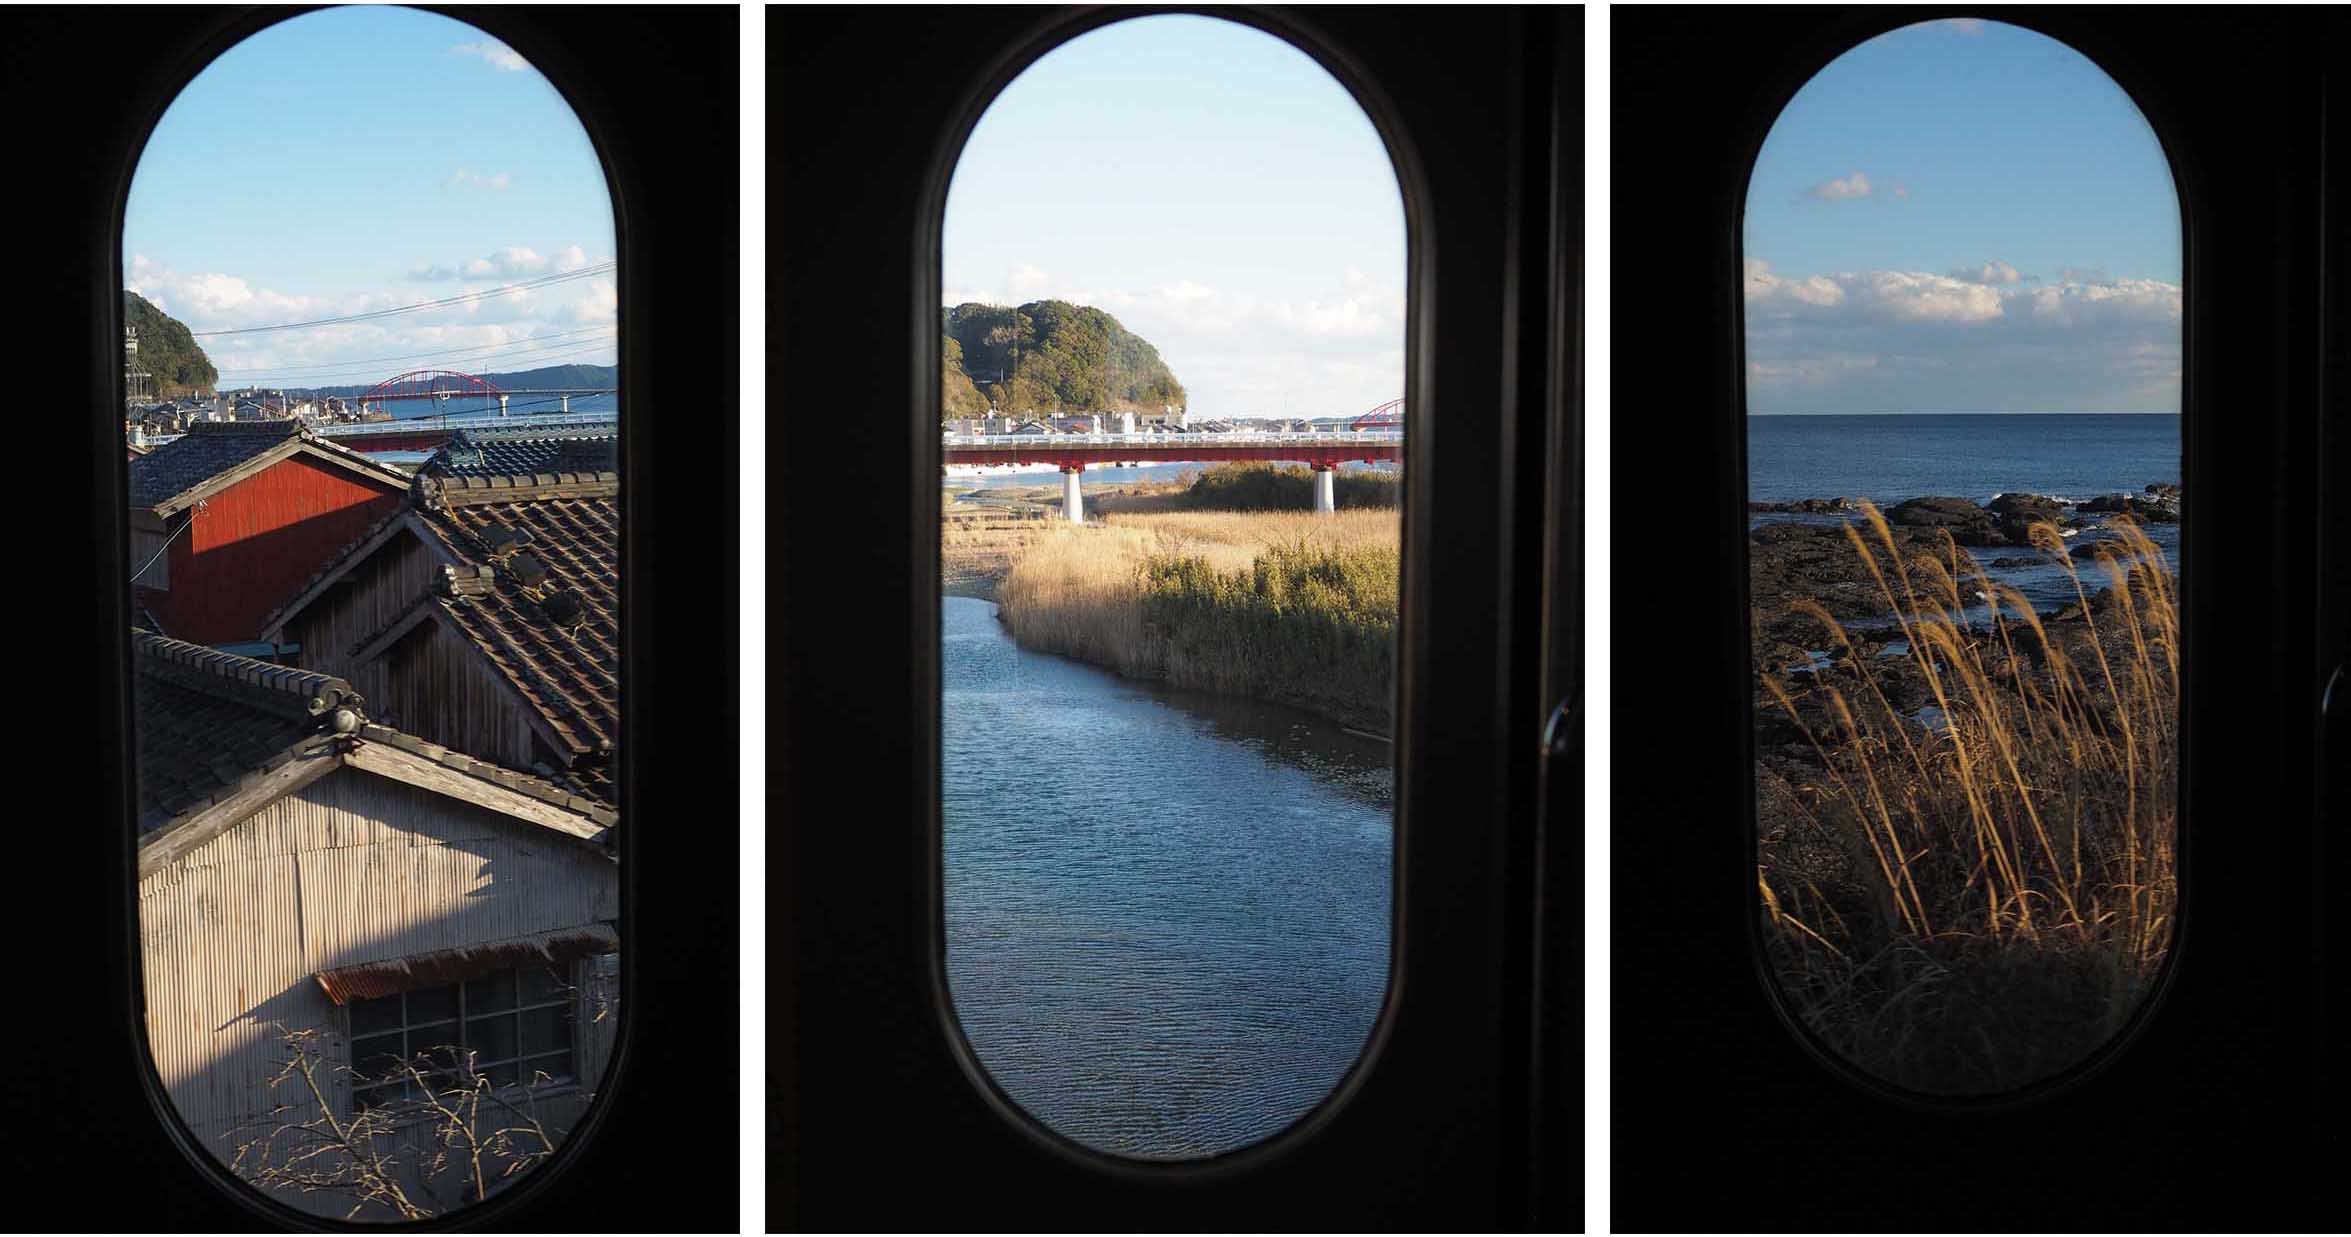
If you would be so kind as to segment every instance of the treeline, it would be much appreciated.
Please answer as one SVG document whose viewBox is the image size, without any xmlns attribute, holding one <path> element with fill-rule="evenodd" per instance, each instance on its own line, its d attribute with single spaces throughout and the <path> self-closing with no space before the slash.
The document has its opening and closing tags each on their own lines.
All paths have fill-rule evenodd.
<svg viewBox="0 0 2351 1237">
<path fill-rule="evenodd" d="M 217 379 L 217 370 L 184 324 L 173 318 L 135 292 L 125 291 L 125 324 L 137 332 L 136 370 L 149 375 L 142 384 L 145 392 L 162 398 L 210 393 Z"/>
<path fill-rule="evenodd" d="M 991 405 L 1012 415 L 1116 411 L 1156 412 L 1186 403 L 1185 391 L 1155 348 L 1101 309 L 1046 299 L 1011 308 L 970 302 L 943 310 L 942 417 L 983 416 Z"/>
</svg>

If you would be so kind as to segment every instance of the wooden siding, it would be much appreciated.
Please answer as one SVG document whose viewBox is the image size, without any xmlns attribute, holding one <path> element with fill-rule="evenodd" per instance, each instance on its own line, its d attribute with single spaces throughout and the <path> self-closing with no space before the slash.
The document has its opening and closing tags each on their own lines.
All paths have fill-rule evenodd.
<svg viewBox="0 0 2351 1237">
<path fill-rule="evenodd" d="M 256 639 L 262 621 L 358 536 L 402 504 L 404 495 L 386 485 L 299 455 L 281 461 L 211 496 L 193 513 L 194 526 L 171 543 L 168 591 L 141 590 L 141 599 L 174 637 L 204 644 Z"/>
<path fill-rule="evenodd" d="M 349 1064 L 343 1017 L 312 977 L 319 970 L 618 919 L 616 866 L 591 848 L 491 811 L 347 767 L 277 801 L 139 885 L 147 1029 L 158 1074 L 191 1132 L 226 1163 L 234 1154 L 237 1128 L 264 1115 L 275 1102 L 268 1082 L 283 1055 L 272 1024 L 323 1031 L 339 1066 Z M 609 1056 L 614 1016 L 599 1024 L 582 1021 L 577 1047 L 583 1078 L 600 1078 Z M 284 1195 L 290 1204 L 340 1213 L 349 1204 Z M 337 1081 L 337 1103 L 348 1109 L 347 1085 Z"/>
<path fill-rule="evenodd" d="M 371 714 L 380 716 L 387 695 L 380 660 L 363 665 L 354 663 L 349 655 L 364 641 L 376 635 L 432 589 L 438 562 L 413 532 L 402 531 L 391 538 L 286 624 L 281 640 L 300 644 L 299 667 L 344 678 L 369 702 Z"/>
<path fill-rule="evenodd" d="M 530 711 L 518 694 L 487 664 L 482 653 L 445 622 L 432 621 L 382 654 L 372 674 L 384 685 L 384 696 L 369 696 L 372 716 L 415 736 L 515 769 L 528 771 L 535 759 L 545 759 L 535 743 Z"/>
</svg>

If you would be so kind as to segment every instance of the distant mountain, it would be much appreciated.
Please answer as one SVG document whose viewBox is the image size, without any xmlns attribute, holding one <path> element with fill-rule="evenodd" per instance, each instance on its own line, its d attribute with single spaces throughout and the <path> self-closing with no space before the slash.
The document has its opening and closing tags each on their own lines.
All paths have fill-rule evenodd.
<svg viewBox="0 0 2351 1237">
<path fill-rule="evenodd" d="M 973 395 L 1010 413 L 1140 411 L 1155 412 L 1187 402 L 1184 390 L 1152 344 L 1133 334 L 1105 310 L 1047 299 L 1011 308 L 969 302 L 943 311 L 943 416 L 956 416 L 958 406 L 971 407 Z"/>
<path fill-rule="evenodd" d="M 136 293 L 125 291 L 125 324 L 137 332 L 136 370 L 149 376 L 142 381 L 145 393 L 169 398 L 210 392 L 217 379 L 217 371 L 188 328 Z"/>
<path fill-rule="evenodd" d="M 503 390 L 565 388 L 614 387 L 617 381 L 617 366 L 605 366 L 566 364 L 522 371 L 478 374 L 474 375 Z M 354 396 L 362 394 L 376 384 L 363 384 L 301 389 L 301 393 L 322 396 Z"/>
</svg>

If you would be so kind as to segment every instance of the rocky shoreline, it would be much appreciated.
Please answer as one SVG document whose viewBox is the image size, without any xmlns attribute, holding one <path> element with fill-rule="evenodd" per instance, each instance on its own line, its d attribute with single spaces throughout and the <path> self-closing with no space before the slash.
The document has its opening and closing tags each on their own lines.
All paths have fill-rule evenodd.
<svg viewBox="0 0 2351 1237">
<path fill-rule="evenodd" d="M 1822 687 L 1834 686 L 1851 699 L 1875 687 L 1895 709 L 1915 715 L 1934 703 L 1923 674 L 1902 643 L 1876 577 L 1853 546 L 1841 522 L 1761 522 L 1749 532 L 1749 564 L 1754 707 L 1759 756 L 1769 767 L 1814 766 L 1819 758 L 1772 688 L 1787 692 L 1815 736 L 1832 731 Z M 2053 641 L 2089 656 L 2090 622 L 2115 604 L 2103 575 L 2089 571 L 2109 525 L 2119 515 L 2144 525 L 2178 523 L 2182 497 L 2180 485 L 2158 482 L 2135 495 L 2109 495 L 2078 501 L 2027 493 L 2005 493 L 1984 504 L 1946 495 L 1911 498 L 1883 511 L 1896 546 L 1906 558 L 1947 555 L 1945 538 L 1971 551 L 2017 548 L 2020 554 L 1977 557 L 1985 567 L 1998 569 L 2052 564 L 2056 556 L 2031 544 L 2030 526 L 2044 521 L 2081 540 L 2069 545 L 2066 556 L 2081 570 L 2090 605 L 2066 604 L 2038 615 Z M 1849 498 L 1817 498 L 1789 502 L 1749 503 L 1751 513 L 1862 516 L 1861 504 Z M 1790 610 L 1790 602 L 1815 602 L 1843 625 L 1869 681 L 1844 658 L 1832 634 L 1814 617 Z M 2018 641 L 2019 664 L 2010 673 L 2031 673 L 2040 653 L 2036 641 Z M 2098 633 L 2111 652 L 2125 634 L 2109 624 Z M 1860 530 L 1887 570 L 1882 543 L 1864 523 Z"/>
</svg>

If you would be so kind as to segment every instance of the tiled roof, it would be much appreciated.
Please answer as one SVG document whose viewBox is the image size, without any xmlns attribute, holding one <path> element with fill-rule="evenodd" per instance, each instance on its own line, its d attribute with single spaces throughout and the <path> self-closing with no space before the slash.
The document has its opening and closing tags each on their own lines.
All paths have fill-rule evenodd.
<svg viewBox="0 0 2351 1237">
<path fill-rule="evenodd" d="M 618 739 L 618 484 L 607 474 L 566 474 L 532 486 L 533 478 L 497 478 L 498 486 L 480 485 L 484 478 L 453 478 L 418 510 L 420 524 L 458 566 L 446 568 L 432 602 L 488 660 L 571 751 L 573 766 L 556 774 L 607 806 L 616 806 L 612 753 Z"/>
<path fill-rule="evenodd" d="M 134 629 L 134 724 L 137 753 L 138 831 L 143 835 L 231 793 L 248 777 L 283 765 L 306 737 L 331 734 L 336 710 L 362 704 L 347 682 L 329 676 L 299 671 Z"/>
<path fill-rule="evenodd" d="M 299 419 L 192 423 L 181 436 L 129 462 L 129 505 L 169 514 L 228 474 L 266 468 L 272 455 L 280 458 L 302 452 L 367 476 L 397 491 L 408 488 L 408 478 L 398 470 L 308 433 Z M 225 484 L 238 478 L 229 476 L 219 483 Z"/>
<path fill-rule="evenodd" d="M 301 432 L 301 422 L 292 419 L 279 421 L 231 422 L 198 422 L 190 425 L 181 437 L 129 463 L 129 503 L 135 507 L 154 508 L 226 471 L 275 448 Z"/>
<path fill-rule="evenodd" d="M 467 429 L 450 438 L 420 470 L 446 477 L 525 476 L 541 474 L 616 471 L 618 466 L 618 435 L 616 425 L 568 429 L 553 427 L 502 429 Z"/>
<path fill-rule="evenodd" d="M 136 733 L 139 835 L 143 838 L 233 795 L 244 785 L 341 736 L 390 746 L 609 827 L 618 820 L 610 799 L 610 779 L 599 771 L 605 793 L 600 797 L 575 777 L 550 778 L 509 770 L 366 719 L 363 700 L 345 680 L 243 657 L 133 629 L 134 723 Z"/>
</svg>

